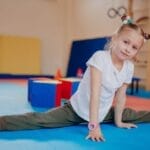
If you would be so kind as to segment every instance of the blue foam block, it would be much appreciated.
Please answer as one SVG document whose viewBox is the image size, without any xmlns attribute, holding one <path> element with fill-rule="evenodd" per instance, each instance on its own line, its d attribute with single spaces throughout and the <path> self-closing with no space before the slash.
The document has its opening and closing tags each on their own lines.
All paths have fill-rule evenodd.
<svg viewBox="0 0 150 150">
<path fill-rule="evenodd" d="M 72 84 L 72 90 L 71 94 L 73 95 L 77 90 L 80 82 L 75 82 L 73 83 Z"/>
<path fill-rule="evenodd" d="M 30 101 L 32 106 L 39 107 L 48 107 L 50 108 L 55 107 L 56 91 L 56 85 L 54 84 L 44 83 L 32 82 L 32 87 L 30 88 L 32 88 L 30 96 Z"/>
</svg>

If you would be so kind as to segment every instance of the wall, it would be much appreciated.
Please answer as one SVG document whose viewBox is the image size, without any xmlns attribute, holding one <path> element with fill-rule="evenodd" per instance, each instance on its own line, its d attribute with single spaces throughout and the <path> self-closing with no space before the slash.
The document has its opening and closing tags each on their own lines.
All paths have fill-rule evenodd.
<svg viewBox="0 0 150 150">
<path fill-rule="evenodd" d="M 72 40 L 76 40 L 88 38 L 92 38 L 110 35 L 122 24 L 119 17 L 112 19 L 108 18 L 107 14 L 107 10 L 111 7 L 117 8 L 122 5 L 127 7 L 127 0 L 79 0 L 0 0 L 0 35 L 13 35 L 37 37 L 42 40 L 42 53 L 41 58 L 42 74 L 54 74 L 57 68 L 61 68 L 64 75 L 65 74 L 68 62 L 71 44 Z M 145 6 L 149 6 L 148 4 L 149 0 L 136 0 L 136 3 L 134 3 L 134 10 L 141 8 L 145 9 Z"/>
<path fill-rule="evenodd" d="M 63 67 L 63 57 L 62 57 L 64 49 L 64 41 L 65 37 L 63 19 L 63 12 L 61 7 L 64 3 L 63 0 L 0 0 L 0 35 L 10 35 L 30 37 L 38 37 L 42 42 L 42 49 L 41 62 L 42 70 L 43 74 L 54 73 L 57 67 Z"/>
<path fill-rule="evenodd" d="M 146 87 L 149 91 L 150 89 L 150 77 L 149 79 L 150 73 L 150 39 L 148 43 L 148 49 L 147 47 L 148 53 L 148 57 L 147 55 L 148 60 L 148 64 L 147 73 L 147 87 Z M 147 32 L 150 33 L 150 19 L 149 19 L 148 23 L 148 27 Z M 148 12 L 150 18 L 150 10 L 150 9 L 148 9 Z M 150 8 L 150 1 L 148 1 L 148 5 Z"/>
<path fill-rule="evenodd" d="M 118 7 L 123 5 L 126 6 L 126 1 L 120 0 L 121 1 L 117 0 L 112 2 L 111 0 L 104 0 L 106 1 L 100 0 L 85 0 L 79 1 L 81 0 L 75 0 L 77 1 L 73 1 L 73 29 L 74 29 L 73 33 L 73 37 L 76 39 L 83 38 L 96 37 L 109 35 L 116 30 L 121 23 L 121 21 L 119 17 L 117 16 L 116 18 L 112 19 L 110 19 L 107 15 L 107 10 L 112 7 L 116 8 L 117 9 Z M 113 27 L 112 25 L 113 23 Z"/>
</svg>

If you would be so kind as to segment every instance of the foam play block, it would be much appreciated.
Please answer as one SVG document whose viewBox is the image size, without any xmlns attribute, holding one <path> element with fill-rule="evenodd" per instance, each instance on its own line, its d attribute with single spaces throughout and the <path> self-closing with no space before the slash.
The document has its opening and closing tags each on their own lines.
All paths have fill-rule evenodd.
<svg viewBox="0 0 150 150">
<path fill-rule="evenodd" d="M 33 82 L 29 85 L 31 86 L 30 89 L 31 89 L 30 94 L 30 102 L 32 106 L 38 107 L 51 108 L 56 107 L 61 105 L 61 97 L 62 83 L 60 81 L 48 79 L 49 80 L 37 80 L 31 81 Z"/>
<path fill-rule="evenodd" d="M 28 90 L 27 93 L 28 97 L 28 101 L 30 101 L 31 98 L 32 88 L 33 81 L 38 80 L 42 81 L 45 80 L 49 80 L 49 78 L 43 77 L 40 77 L 36 78 L 29 78 L 28 80 L 28 84 L 27 82 L 28 86 Z"/>
<path fill-rule="evenodd" d="M 79 78 L 73 78 L 69 77 L 71 78 L 61 78 L 60 80 L 62 83 L 62 98 L 67 99 L 68 99 L 75 93 L 77 89 L 81 79 Z"/>
</svg>

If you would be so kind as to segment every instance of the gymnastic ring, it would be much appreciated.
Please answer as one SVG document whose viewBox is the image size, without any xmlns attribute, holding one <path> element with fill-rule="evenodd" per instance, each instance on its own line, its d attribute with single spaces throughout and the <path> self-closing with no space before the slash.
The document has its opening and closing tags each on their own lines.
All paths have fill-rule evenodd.
<svg viewBox="0 0 150 150">
<path fill-rule="evenodd" d="M 117 11 L 118 9 L 118 15 L 121 16 L 122 16 L 127 13 L 127 9 L 123 6 L 119 6 L 121 7 L 118 7 Z"/>
<path fill-rule="evenodd" d="M 111 18 L 115 18 L 118 13 L 116 9 L 114 8 L 109 8 L 107 12 L 107 15 Z"/>
</svg>

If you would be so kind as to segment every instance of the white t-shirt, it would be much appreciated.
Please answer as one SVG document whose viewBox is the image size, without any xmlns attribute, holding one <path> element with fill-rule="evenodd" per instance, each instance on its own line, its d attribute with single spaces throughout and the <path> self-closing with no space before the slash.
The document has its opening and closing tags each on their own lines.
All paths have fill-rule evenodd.
<svg viewBox="0 0 150 150">
<path fill-rule="evenodd" d="M 99 122 L 102 122 L 107 114 L 112 105 L 113 100 L 115 93 L 118 88 L 122 86 L 123 83 L 129 83 L 131 82 L 134 70 L 134 66 L 132 62 L 128 60 L 125 61 L 121 70 L 119 72 L 117 69 L 113 64 L 111 58 L 110 51 L 99 51 L 95 52 L 93 56 L 87 61 L 87 68 L 76 92 L 76 93 L 70 98 L 71 104 L 74 110 L 79 116 L 85 120 L 89 121 L 89 112 L 90 92 L 90 67 L 88 66 L 93 66 L 102 72 L 102 78 L 101 91 L 99 99 L 100 100 L 99 113 Z"/>
</svg>

